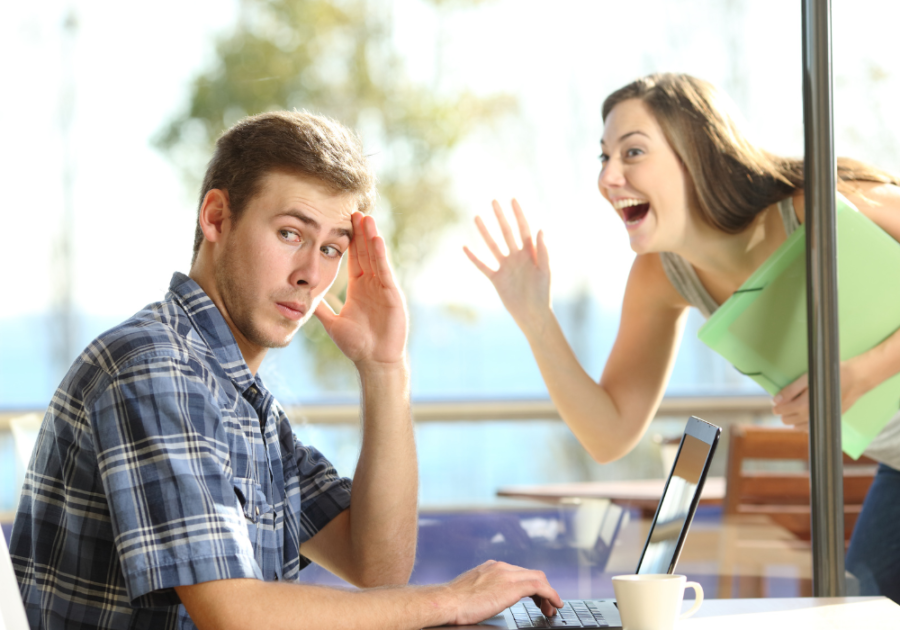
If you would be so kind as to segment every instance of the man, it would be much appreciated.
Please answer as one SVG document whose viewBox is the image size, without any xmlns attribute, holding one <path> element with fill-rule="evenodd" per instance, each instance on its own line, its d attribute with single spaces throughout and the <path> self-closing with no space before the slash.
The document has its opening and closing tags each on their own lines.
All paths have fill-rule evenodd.
<svg viewBox="0 0 900 630">
<path fill-rule="evenodd" d="M 334 122 L 307 114 L 279 112 L 244 119 L 221 137 L 204 179 L 190 275 L 174 274 L 167 296 L 96 339 L 76 361 L 55 394 L 43 424 L 14 525 L 11 552 L 32 628 L 409 628 L 483 620 L 524 596 L 536 596 L 549 614 L 562 603 L 541 573 L 499 563 L 485 563 L 444 586 L 407 587 L 415 556 L 417 477 L 406 354 L 407 314 L 373 218 L 364 215 L 374 199 L 374 179 L 354 137 Z M 298 443 L 282 410 L 256 374 L 268 348 L 285 346 L 313 313 L 358 371 L 362 391 L 363 443 L 352 487 L 316 449 Z M 295 583 L 300 571 L 312 560 L 359 587 L 382 587 L 351 592 Z M 322 300 L 347 253 L 349 277 L 346 302 L 336 315 Z"/>
</svg>

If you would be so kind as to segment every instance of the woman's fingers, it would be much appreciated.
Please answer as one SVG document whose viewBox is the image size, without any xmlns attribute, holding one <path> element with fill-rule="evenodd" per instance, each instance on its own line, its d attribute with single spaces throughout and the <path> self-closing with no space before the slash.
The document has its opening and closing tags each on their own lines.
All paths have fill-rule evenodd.
<svg viewBox="0 0 900 630">
<path fill-rule="evenodd" d="M 776 404 L 784 402 L 789 402 L 794 400 L 806 391 L 808 386 L 808 375 L 804 374 L 793 382 L 784 388 L 775 396 L 774 401 Z"/>
<path fill-rule="evenodd" d="M 550 267 L 549 254 L 546 244 L 543 231 L 539 229 L 536 239 L 536 258 L 538 267 L 544 270 L 549 270 Z"/>
<path fill-rule="evenodd" d="M 800 430 L 808 430 L 809 417 L 808 414 L 802 413 L 797 413 L 782 415 L 781 419 L 784 424 Z"/>
<path fill-rule="evenodd" d="M 481 216 L 476 215 L 475 224 L 485 243 L 502 268 L 507 259 L 517 260 L 516 254 L 525 251 L 531 256 L 532 263 L 543 263 L 548 264 L 546 246 L 543 242 L 541 233 L 539 231 L 537 248 L 531 233 L 530 227 L 519 203 L 514 199 L 512 203 L 513 211 L 522 242 L 522 247 L 518 244 L 511 225 L 506 218 L 501 206 L 496 200 L 492 201 L 492 206 L 509 253 L 504 252 L 492 236 Z M 492 277 L 496 272 L 485 264 L 465 246 L 464 251 L 471 261 L 488 277 Z"/>
<path fill-rule="evenodd" d="M 511 254 L 519 249 L 519 245 L 516 241 L 514 234 L 510 225 L 507 220 L 500 204 L 494 199 L 492 206 L 503 236 L 508 248 L 508 250 Z"/>
<path fill-rule="evenodd" d="M 781 390 L 773 399 L 773 414 L 781 416 L 783 424 L 794 426 L 799 428 L 807 424 L 809 418 L 808 379 L 807 375 L 803 375 Z"/>
<path fill-rule="evenodd" d="M 801 395 L 789 400 L 786 399 L 773 405 L 773 413 L 777 415 L 788 416 L 799 414 L 808 414 L 808 395 Z"/>
<path fill-rule="evenodd" d="M 476 216 L 475 219 L 476 226 L 483 238 L 486 244 L 498 262 L 502 262 L 505 256 L 494 240 L 480 216 Z"/>
<path fill-rule="evenodd" d="M 483 274 L 489 278 L 494 274 L 494 270 L 493 270 L 480 260 L 467 246 L 463 246 L 463 250 L 466 255 L 472 262 Z"/>
<path fill-rule="evenodd" d="M 529 224 L 528 223 L 520 205 L 516 199 L 512 199 L 512 208 L 519 230 L 523 247 L 524 248 L 533 249 L 533 243 Z"/>
</svg>

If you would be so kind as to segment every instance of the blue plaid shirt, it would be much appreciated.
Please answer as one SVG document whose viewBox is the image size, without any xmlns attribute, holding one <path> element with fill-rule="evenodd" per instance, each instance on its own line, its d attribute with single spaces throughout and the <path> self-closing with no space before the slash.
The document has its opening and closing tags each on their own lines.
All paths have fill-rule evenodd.
<svg viewBox="0 0 900 630">
<path fill-rule="evenodd" d="M 222 315 L 199 286 L 183 274 L 174 274 L 166 300 L 151 305 L 91 343 L 74 364 L 53 396 L 39 435 L 14 524 L 10 550 L 31 627 L 51 629 L 99 628 L 195 628 L 172 587 L 228 578 L 295 581 L 308 560 L 300 554 L 301 545 L 349 505 L 350 481 L 337 475 L 330 463 L 315 449 L 301 444 L 292 432 L 283 410 L 248 368 Z"/>
</svg>

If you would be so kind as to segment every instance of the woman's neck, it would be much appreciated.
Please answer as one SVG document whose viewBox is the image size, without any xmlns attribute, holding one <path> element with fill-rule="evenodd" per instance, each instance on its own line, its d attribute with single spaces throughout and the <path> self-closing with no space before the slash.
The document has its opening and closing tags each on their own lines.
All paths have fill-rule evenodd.
<svg viewBox="0 0 900 630">
<path fill-rule="evenodd" d="M 708 289 L 719 288 L 717 292 L 730 294 L 742 284 L 783 241 L 786 236 L 776 206 L 771 206 L 758 214 L 747 228 L 736 234 L 728 234 L 703 222 L 696 222 L 686 236 L 684 246 L 675 252 L 689 262 L 693 266 Z"/>
</svg>

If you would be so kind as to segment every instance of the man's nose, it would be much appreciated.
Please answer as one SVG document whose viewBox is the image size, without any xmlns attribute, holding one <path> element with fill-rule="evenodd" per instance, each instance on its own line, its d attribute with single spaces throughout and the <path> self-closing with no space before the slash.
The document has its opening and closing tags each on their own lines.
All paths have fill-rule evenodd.
<svg viewBox="0 0 900 630">
<path fill-rule="evenodd" d="M 291 284 L 297 286 L 303 286 L 312 289 L 318 286 L 321 280 L 321 263 L 318 250 L 303 248 L 295 255 L 294 266 L 290 279 Z"/>
</svg>

